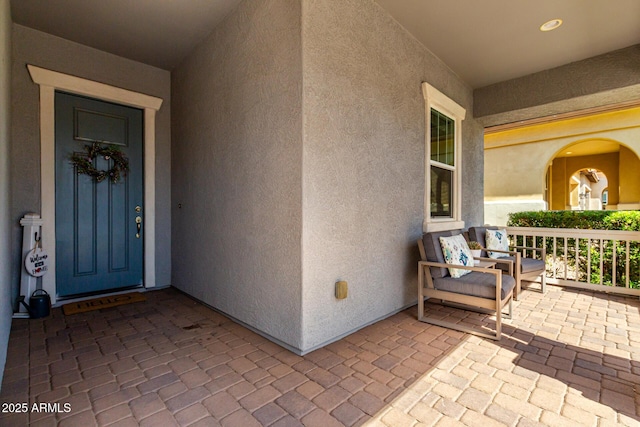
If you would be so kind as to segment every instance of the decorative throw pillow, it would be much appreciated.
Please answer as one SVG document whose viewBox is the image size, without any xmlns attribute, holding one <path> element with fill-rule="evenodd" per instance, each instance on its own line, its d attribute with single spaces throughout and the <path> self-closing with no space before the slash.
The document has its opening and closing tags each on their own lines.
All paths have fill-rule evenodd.
<svg viewBox="0 0 640 427">
<path fill-rule="evenodd" d="M 495 259 L 509 256 L 509 254 L 499 252 L 495 252 L 491 251 L 491 249 L 503 251 L 508 251 L 509 249 L 508 235 L 507 234 L 506 229 L 493 230 L 489 229 L 486 232 L 485 238 L 488 256 Z"/>
<path fill-rule="evenodd" d="M 446 263 L 451 265 L 474 266 L 473 258 L 467 243 L 462 234 L 448 237 L 439 237 L 440 242 L 444 257 Z M 449 267 L 449 272 L 452 278 L 458 278 L 471 272 L 471 270 L 461 269 Z"/>
</svg>

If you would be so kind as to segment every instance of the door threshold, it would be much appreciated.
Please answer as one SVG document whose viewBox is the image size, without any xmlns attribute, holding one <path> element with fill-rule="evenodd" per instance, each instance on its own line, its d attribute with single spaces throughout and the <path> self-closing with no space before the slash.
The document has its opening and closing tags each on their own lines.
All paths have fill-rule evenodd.
<svg viewBox="0 0 640 427">
<path fill-rule="evenodd" d="M 52 304 L 52 307 L 60 307 L 65 304 L 79 302 L 111 295 L 118 295 L 132 292 L 133 291 L 141 292 L 145 292 L 146 288 L 142 285 L 133 286 L 125 288 L 112 291 L 107 290 L 85 294 L 80 295 L 76 295 L 68 297 L 62 297 L 58 296 L 55 304 Z"/>
</svg>

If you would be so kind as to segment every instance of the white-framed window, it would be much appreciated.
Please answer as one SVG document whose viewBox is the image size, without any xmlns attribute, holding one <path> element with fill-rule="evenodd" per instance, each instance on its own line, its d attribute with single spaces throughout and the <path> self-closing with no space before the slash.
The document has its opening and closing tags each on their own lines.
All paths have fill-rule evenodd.
<svg viewBox="0 0 640 427">
<path fill-rule="evenodd" d="M 466 114 L 466 110 L 432 86 L 425 82 L 422 86 L 425 103 L 425 192 L 424 196 L 425 204 L 425 218 L 423 224 L 423 232 L 465 228 L 461 213 L 461 126 Z"/>
</svg>

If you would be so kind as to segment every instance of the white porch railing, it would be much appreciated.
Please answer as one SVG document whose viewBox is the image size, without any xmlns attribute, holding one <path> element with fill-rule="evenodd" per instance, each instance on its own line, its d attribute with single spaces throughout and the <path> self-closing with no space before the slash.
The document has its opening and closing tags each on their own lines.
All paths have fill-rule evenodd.
<svg viewBox="0 0 640 427">
<path fill-rule="evenodd" d="M 623 231 L 514 227 L 506 227 L 514 244 L 539 248 L 546 244 L 547 252 L 547 283 L 593 290 L 640 296 L 640 231 Z M 536 254 L 531 250 L 526 256 L 532 257 Z"/>
</svg>

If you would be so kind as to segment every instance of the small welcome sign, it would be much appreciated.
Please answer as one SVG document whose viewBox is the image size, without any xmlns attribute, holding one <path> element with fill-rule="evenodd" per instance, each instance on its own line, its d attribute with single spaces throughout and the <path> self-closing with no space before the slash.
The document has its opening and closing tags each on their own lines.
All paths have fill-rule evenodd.
<svg viewBox="0 0 640 427">
<path fill-rule="evenodd" d="M 49 262 L 49 257 L 46 251 L 40 247 L 36 247 L 34 250 L 29 252 L 26 257 L 24 263 L 27 273 L 32 276 L 36 277 L 40 277 L 44 275 L 48 270 Z"/>
</svg>

